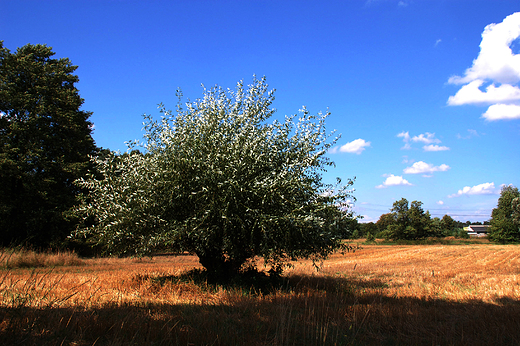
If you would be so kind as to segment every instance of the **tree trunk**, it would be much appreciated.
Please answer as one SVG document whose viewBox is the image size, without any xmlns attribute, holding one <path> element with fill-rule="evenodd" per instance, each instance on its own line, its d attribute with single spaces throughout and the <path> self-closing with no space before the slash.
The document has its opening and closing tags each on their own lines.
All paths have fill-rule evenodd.
<svg viewBox="0 0 520 346">
<path fill-rule="evenodd" d="M 216 280 L 220 281 L 224 281 L 228 280 L 232 278 L 238 274 L 241 268 L 245 261 L 240 261 L 234 260 L 227 258 L 222 254 L 210 254 L 206 253 L 204 254 L 198 254 L 200 264 L 206 269 L 210 278 Z"/>
</svg>

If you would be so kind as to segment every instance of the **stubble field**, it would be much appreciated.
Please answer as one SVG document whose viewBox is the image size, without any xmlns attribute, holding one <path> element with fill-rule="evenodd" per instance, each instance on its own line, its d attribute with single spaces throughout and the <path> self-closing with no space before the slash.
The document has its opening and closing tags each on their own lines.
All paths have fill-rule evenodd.
<svg viewBox="0 0 520 346">
<path fill-rule="evenodd" d="M 223 286 L 197 281 L 197 275 L 180 275 L 200 266 L 195 256 L 160 256 L 149 259 L 79 259 L 71 254 L 63 254 L 58 258 L 47 255 L 23 265 L 24 258 L 35 254 L 16 255 L 0 253 L 0 344 L 41 345 L 399 345 L 520 345 L 520 245 L 475 244 L 465 245 L 366 245 L 354 253 L 332 255 L 317 273 L 310 262 L 302 261 L 286 272 L 283 279 L 272 287 L 263 282 L 255 287 L 242 284 Z M 43 266 L 36 268 L 20 268 L 31 264 Z"/>
</svg>

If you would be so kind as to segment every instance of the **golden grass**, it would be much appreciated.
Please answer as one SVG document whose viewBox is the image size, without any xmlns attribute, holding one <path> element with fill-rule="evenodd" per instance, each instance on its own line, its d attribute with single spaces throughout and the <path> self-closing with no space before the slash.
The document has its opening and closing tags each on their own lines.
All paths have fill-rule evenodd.
<svg viewBox="0 0 520 346">
<path fill-rule="evenodd" d="M 25 268 L 46 267 L 82 265 L 84 262 L 73 252 L 66 251 L 64 252 L 52 252 L 42 253 L 31 250 L 23 249 L 12 250 L 10 249 L 0 249 L 0 268 L 8 269 L 17 268 Z"/>
<path fill-rule="evenodd" d="M 404 344 L 461 345 L 520 344 L 520 246 L 471 244 L 467 245 L 364 245 L 362 250 L 344 255 L 336 254 L 323 263 L 322 270 L 316 274 L 310 262 L 301 261 L 287 272 L 281 285 L 271 290 L 240 286 L 225 287 L 196 282 L 178 275 L 199 266 L 197 258 L 192 256 L 162 256 L 151 259 L 82 259 L 82 265 L 35 269 L 5 269 L 0 272 L 0 344 L 49 345 L 339 345 L 395 345 Z"/>
</svg>

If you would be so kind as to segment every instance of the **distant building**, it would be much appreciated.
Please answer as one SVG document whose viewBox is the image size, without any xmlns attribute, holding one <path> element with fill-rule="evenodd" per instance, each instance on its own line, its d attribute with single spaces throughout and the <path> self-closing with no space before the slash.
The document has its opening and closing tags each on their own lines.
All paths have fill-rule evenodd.
<svg viewBox="0 0 520 346">
<path fill-rule="evenodd" d="M 470 237 L 484 237 L 488 235 L 490 225 L 469 225 L 469 226 L 465 228 L 465 229 Z"/>
</svg>

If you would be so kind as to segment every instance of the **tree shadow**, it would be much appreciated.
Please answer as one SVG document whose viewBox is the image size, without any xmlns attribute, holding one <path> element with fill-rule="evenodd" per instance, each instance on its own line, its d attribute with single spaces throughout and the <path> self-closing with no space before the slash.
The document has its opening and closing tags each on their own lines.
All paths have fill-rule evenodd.
<svg viewBox="0 0 520 346">
<path fill-rule="evenodd" d="M 410 297 L 394 297 L 385 293 L 386 283 L 378 279 L 358 279 L 304 275 L 294 275 L 278 282 L 281 286 L 267 293 L 247 291 L 242 284 L 227 287 L 232 293 L 220 303 L 163 304 L 159 303 L 111 304 L 98 308 L 59 308 L 37 309 L 30 308 L 0 309 L 0 344 L 21 345 L 243 345 L 419 345 L 425 344 L 444 345 L 518 345 L 520 341 L 520 301 L 505 297 L 499 298 L 493 304 L 477 300 L 460 302 Z M 156 276 L 157 284 L 164 284 L 172 280 L 194 280 L 193 273 L 188 277 Z"/>
</svg>

